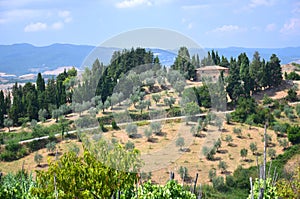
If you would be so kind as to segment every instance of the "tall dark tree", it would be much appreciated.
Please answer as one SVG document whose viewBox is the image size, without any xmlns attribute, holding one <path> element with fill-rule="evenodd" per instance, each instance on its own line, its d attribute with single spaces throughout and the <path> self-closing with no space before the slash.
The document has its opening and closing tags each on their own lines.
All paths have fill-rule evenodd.
<svg viewBox="0 0 300 199">
<path fill-rule="evenodd" d="M 45 83 L 44 79 L 41 74 L 42 73 L 38 73 L 37 80 L 36 81 L 37 91 L 40 92 L 44 92 L 45 90 Z"/>
<path fill-rule="evenodd" d="M 6 108 L 4 114 L 8 114 L 11 107 L 11 93 L 12 92 L 8 91 L 5 97 L 5 106 Z"/>
<path fill-rule="evenodd" d="M 2 90 L 0 92 L 0 127 L 3 127 L 4 125 L 4 116 L 6 109 L 5 111 L 6 107 L 5 103 L 4 94 Z"/>
<path fill-rule="evenodd" d="M 19 120 L 19 118 L 24 117 L 24 107 L 22 101 L 23 96 L 22 87 L 20 87 L 16 82 L 12 89 L 13 103 L 10 110 L 9 116 L 12 120 L 14 125 L 15 124 L 18 124 Z"/>
<path fill-rule="evenodd" d="M 253 79 L 254 87 L 254 91 L 260 90 L 260 81 L 262 77 L 262 73 L 265 71 L 262 71 L 262 64 L 260 60 L 260 56 L 258 52 L 256 51 L 253 56 L 253 59 L 250 65 L 249 71 L 251 79 Z"/>
<path fill-rule="evenodd" d="M 244 94 L 244 90 L 241 83 L 240 72 L 240 70 L 235 59 L 231 58 L 230 63 L 230 68 L 228 77 L 226 79 L 227 87 L 226 85 L 226 90 L 229 96 L 233 103 L 234 105 L 238 101 L 239 97 Z"/>
<path fill-rule="evenodd" d="M 252 92 L 254 87 L 252 78 L 250 77 L 249 66 L 250 63 L 248 58 L 246 54 L 247 53 L 242 53 L 238 56 L 238 60 L 237 63 L 240 68 L 240 76 L 242 85 L 244 89 L 244 90 L 246 96 L 250 96 L 251 92 L 251 90 Z"/>
<path fill-rule="evenodd" d="M 103 74 L 100 78 L 97 85 L 96 94 L 102 97 L 102 102 L 106 101 L 107 97 L 111 95 L 119 79 L 132 69 L 135 68 L 138 70 L 143 72 L 151 69 L 154 63 L 154 58 L 153 53 L 143 48 L 139 48 L 135 49 L 132 48 L 131 50 L 124 50 L 118 53 L 114 53 L 110 65 L 103 70 Z M 137 66 L 141 66 L 137 68 Z"/>
<path fill-rule="evenodd" d="M 280 61 L 278 57 L 274 54 L 272 54 L 268 63 L 267 61 L 267 69 L 268 69 L 270 73 L 269 80 L 269 86 L 271 87 L 275 87 L 280 85 L 282 81 L 282 72 L 280 64 Z"/>
<path fill-rule="evenodd" d="M 195 78 L 195 67 L 192 63 L 190 59 L 190 55 L 188 49 L 185 47 L 181 47 L 178 52 L 178 56 L 177 56 L 175 61 L 171 68 L 175 70 L 179 70 L 181 74 L 183 74 L 184 75 L 186 79 L 190 79 Z"/>
<path fill-rule="evenodd" d="M 227 69 L 230 65 L 230 63 L 229 63 L 227 58 L 222 55 L 221 60 L 219 64 L 220 66 L 227 67 Z"/>
<path fill-rule="evenodd" d="M 55 80 L 56 79 L 53 78 L 49 79 L 47 84 L 46 91 L 46 101 L 48 105 L 50 104 L 55 105 L 56 105 L 56 85 Z"/>
</svg>

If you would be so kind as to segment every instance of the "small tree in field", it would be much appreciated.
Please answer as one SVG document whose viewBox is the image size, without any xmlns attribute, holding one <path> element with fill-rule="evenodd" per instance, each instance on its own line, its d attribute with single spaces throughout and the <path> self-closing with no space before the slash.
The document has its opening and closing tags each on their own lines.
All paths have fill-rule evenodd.
<svg viewBox="0 0 300 199">
<path fill-rule="evenodd" d="M 169 106 L 170 110 L 174 104 L 176 100 L 175 98 L 171 97 L 169 98 L 164 98 L 164 102 L 166 106 Z"/>
<path fill-rule="evenodd" d="M 245 161 L 246 156 L 247 158 L 248 150 L 244 148 L 242 150 L 241 148 L 240 154 L 242 158 L 244 158 Z"/>
<path fill-rule="evenodd" d="M 150 129 L 148 128 L 144 130 L 144 134 L 147 138 L 147 141 L 150 142 L 152 137 L 152 133 L 153 134 L 151 127 Z"/>
<path fill-rule="evenodd" d="M 180 147 L 180 151 L 182 151 L 182 147 L 185 145 L 185 141 L 183 137 L 178 137 L 176 141 L 176 146 L 179 147 Z"/>
<path fill-rule="evenodd" d="M 252 152 L 254 156 L 257 150 L 257 144 L 253 142 L 251 143 L 250 144 L 250 149 Z"/>
<path fill-rule="evenodd" d="M 46 144 L 47 151 L 51 153 L 49 154 L 52 154 L 53 155 L 56 148 L 56 143 L 52 141 L 53 142 L 48 142 L 50 143 Z"/>
<path fill-rule="evenodd" d="M 161 133 L 161 128 L 162 130 L 161 123 L 159 122 L 153 122 L 149 124 L 151 125 L 150 126 L 154 133 L 158 135 L 159 134 Z"/>
<path fill-rule="evenodd" d="M 48 113 L 46 109 L 40 109 L 38 113 L 38 117 L 40 121 L 45 122 L 48 115 Z"/>
<path fill-rule="evenodd" d="M 226 169 L 228 168 L 228 166 L 225 161 L 219 161 L 218 167 L 221 171 L 222 175 L 225 171 L 226 173 Z"/>
<path fill-rule="evenodd" d="M 218 128 L 219 131 L 222 130 L 223 122 L 221 118 L 217 117 L 215 123 Z"/>
<path fill-rule="evenodd" d="M 125 130 L 126 130 L 127 133 L 130 138 L 132 138 L 136 136 L 137 132 L 137 125 L 132 123 L 131 123 L 127 125 Z"/>
<path fill-rule="evenodd" d="M 226 123 L 229 124 L 231 123 L 231 114 L 227 113 L 226 113 L 225 117 L 226 119 Z"/>
<path fill-rule="evenodd" d="M 214 169 L 210 169 L 209 172 L 208 176 L 210 181 L 211 182 L 213 178 L 217 177 L 216 176 L 216 170 Z"/>
<path fill-rule="evenodd" d="M 160 100 L 161 99 L 161 95 L 157 94 L 153 94 L 152 97 L 153 101 L 154 100 L 156 104 L 157 106 L 157 104 Z"/>
<path fill-rule="evenodd" d="M 134 143 L 130 141 L 128 141 L 125 145 L 125 149 L 128 150 L 133 150 L 135 147 Z"/>
<path fill-rule="evenodd" d="M 269 148 L 268 150 L 268 154 L 271 159 L 274 159 L 276 156 L 276 150 L 272 149 L 274 148 Z"/>
<path fill-rule="evenodd" d="M 10 127 L 14 126 L 13 125 L 13 120 L 8 118 L 7 118 L 5 119 L 4 120 L 4 126 L 8 128 L 8 132 L 10 132 Z"/>
<path fill-rule="evenodd" d="M 233 141 L 232 136 L 230 135 L 226 135 L 225 140 L 228 144 L 228 146 L 230 146 L 232 141 Z"/>
<path fill-rule="evenodd" d="M 281 147 L 283 147 L 284 150 L 287 149 L 288 145 L 289 147 L 289 143 L 287 139 L 280 139 L 278 140 Z"/>
<path fill-rule="evenodd" d="M 242 132 L 240 128 L 238 128 L 234 127 L 233 132 L 238 135 L 236 136 L 239 138 L 241 138 L 242 133 L 240 132 Z"/>
<path fill-rule="evenodd" d="M 216 149 L 217 152 L 218 150 L 221 146 L 221 139 L 219 138 L 214 144 L 214 146 Z"/>
<path fill-rule="evenodd" d="M 39 167 L 40 165 L 40 164 L 43 158 L 43 156 L 37 152 L 36 152 L 34 157 L 34 161 L 36 162 Z"/>
</svg>

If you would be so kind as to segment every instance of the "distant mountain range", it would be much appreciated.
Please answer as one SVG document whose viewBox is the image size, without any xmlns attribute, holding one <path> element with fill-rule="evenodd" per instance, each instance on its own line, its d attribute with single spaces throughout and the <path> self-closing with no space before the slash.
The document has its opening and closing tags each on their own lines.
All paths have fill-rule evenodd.
<svg viewBox="0 0 300 199">
<path fill-rule="evenodd" d="M 90 66 L 97 57 L 105 64 L 109 63 L 113 52 L 120 49 L 114 48 L 98 47 L 86 45 L 58 44 L 54 44 L 49 46 L 37 47 L 30 44 L 14 44 L 12 45 L 0 45 L 0 73 L 13 74 L 19 76 L 30 73 L 36 74 L 35 73 L 53 70 L 63 66 L 73 66 L 80 68 L 83 66 Z M 282 64 L 286 64 L 291 62 L 300 60 L 300 47 L 276 48 L 250 48 L 230 47 L 228 48 L 216 48 L 213 50 L 218 51 L 219 55 L 223 55 L 230 59 L 231 56 L 236 57 L 242 52 L 246 52 L 250 60 L 256 50 L 259 52 L 262 58 L 269 60 L 269 58 L 274 52 L 280 59 Z M 171 50 L 151 49 L 152 52 L 159 57 L 162 64 L 165 65 L 171 65 L 174 61 L 176 56 L 177 50 Z M 191 49 L 190 53 L 191 55 L 200 50 L 198 49 Z M 204 51 L 212 50 L 208 48 Z"/>
</svg>

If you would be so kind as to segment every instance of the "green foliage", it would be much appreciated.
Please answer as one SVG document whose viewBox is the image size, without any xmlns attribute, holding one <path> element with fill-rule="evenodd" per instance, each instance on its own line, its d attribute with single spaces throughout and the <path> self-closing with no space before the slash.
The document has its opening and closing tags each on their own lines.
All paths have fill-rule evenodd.
<svg viewBox="0 0 300 199">
<path fill-rule="evenodd" d="M 295 89 L 292 88 L 288 90 L 288 95 L 286 96 L 286 100 L 291 101 L 289 102 L 294 102 L 298 100 L 297 93 Z"/>
<path fill-rule="evenodd" d="M 0 157 L 1 160 L 4 161 L 13 161 L 21 158 L 28 154 L 28 152 L 27 148 L 23 145 L 19 144 L 18 142 L 14 140 L 10 140 L 7 144 L 6 143 L 5 150 L 1 152 Z"/>
<path fill-rule="evenodd" d="M 276 156 L 276 150 L 272 148 L 269 148 L 267 152 L 269 157 L 272 159 L 274 159 Z"/>
<path fill-rule="evenodd" d="M 153 131 L 155 134 L 160 134 L 161 132 L 162 127 L 160 122 L 152 122 L 151 124 L 150 122 L 150 127 Z"/>
<path fill-rule="evenodd" d="M 181 148 L 179 149 L 182 150 L 182 148 L 185 144 L 185 141 L 183 137 L 178 137 L 176 141 L 176 146 Z"/>
<path fill-rule="evenodd" d="M 119 130 L 120 129 L 117 124 L 115 120 L 113 120 L 111 124 L 113 129 L 115 130 Z"/>
<path fill-rule="evenodd" d="M 160 101 L 161 97 L 162 96 L 158 94 L 154 94 L 153 93 L 152 98 L 155 102 L 156 104 Z"/>
<path fill-rule="evenodd" d="M 240 122 L 245 122 L 248 116 L 252 114 L 255 114 L 256 112 L 257 105 L 254 99 L 252 98 L 241 98 L 243 97 L 239 98 L 238 103 L 236 109 L 232 114 L 234 120 Z"/>
<path fill-rule="evenodd" d="M 297 125 L 293 126 L 288 127 L 287 131 L 288 135 L 288 137 L 289 141 L 293 144 L 299 144 L 300 142 L 300 127 Z"/>
<path fill-rule="evenodd" d="M 12 120 L 8 118 L 4 119 L 4 126 L 8 128 L 8 129 L 10 133 L 10 126 L 11 128 L 13 124 L 13 120 Z"/>
<path fill-rule="evenodd" d="M 256 142 L 252 142 L 251 144 L 250 142 L 250 150 L 251 150 L 254 155 L 257 150 L 257 146 Z"/>
<path fill-rule="evenodd" d="M 195 115 L 200 113 L 200 109 L 198 105 L 196 105 L 198 104 L 194 102 L 190 102 L 183 105 L 184 106 L 183 109 L 184 114 L 186 117 L 186 123 L 191 120 L 194 115 L 195 117 Z"/>
<path fill-rule="evenodd" d="M 225 116 L 227 125 L 228 124 L 232 123 L 231 122 L 231 114 L 230 113 L 226 113 Z"/>
<path fill-rule="evenodd" d="M 264 190 L 264 193 L 263 198 L 270 199 L 278 199 L 278 195 L 276 187 L 272 184 L 272 180 L 271 178 L 267 178 L 266 181 L 266 186 Z M 264 180 L 262 179 L 257 179 L 256 177 L 253 187 L 253 194 L 254 198 L 259 198 L 260 190 L 260 189 L 264 187 Z M 250 193 L 248 197 L 248 199 L 251 199 L 251 190 Z"/>
<path fill-rule="evenodd" d="M 285 150 L 289 145 L 289 143 L 287 139 L 285 138 L 283 139 L 279 139 L 278 141 L 280 146 L 284 148 Z"/>
<path fill-rule="evenodd" d="M 205 146 L 202 148 L 202 152 L 205 156 L 207 160 L 212 160 L 210 161 L 214 160 L 214 156 L 216 153 L 216 149 L 215 147 L 209 148 Z"/>
<path fill-rule="evenodd" d="M 147 138 L 147 142 L 148 140 L 150 143 L 152 136 L 153 133 L 151 128 L 147 128 L 144 130 L 144 134 Z"/>
<path fill-rule="evenodd" d="M 268 96 L 269 95 L 264 94 L 263 99 L 263 104 L 265 105 L 273 103 L 273 99 Z"/>
<path fill-rule="evenodd" d="M 185 199 L 196 199 L 195 195 L 189 191 L 187 191 L 180 185 L 176 182 L 176 181 L 172 180 L 166 183 L 166 185 L 155 185 L 153 184 L 149 181 L 140 186 L 139 187 L 137 196 L 135 195 L 131 195 L 126 197 L 122 196 L 121 199 L 146 199 L 144 198 L 159 199 L 163 198 L 166 199 L 172 199 L 176 198 Z"/>
<path fill-rule="evenodd" d="M 287 73 L 286 79 L 289 80 L 300 80 L 300 75 L 297 73 L 293 71 L 291 72 L 288 74 Z"/>
<path fill-rule="evenodd" d="M 18 171 L 16 174 L 10 173 L 0 178 L 0 198 L 7 199 L 32 199 L 36 199 L 30 192 L 35 186 L 36 188 L 36 182 L 35 182 L 32 174 L 29 174 L 24 171 Z"/>
<path fill-rule="evenodd" d="M 190 79 L 195 78 L 195 67 L 190 61 L 190 55 L 188 49 L 185 47 L 180 47 L 179 52 L 178 50 L 178 55 L 174 63 L 171 67 L 174 70 L 179 70 L 181 74 L 183 74 L 184 75 L 186 79 Z"/>
<path fill-rule="evenodd" d="M 124 50 L 121 52 L 114 52 L 112 57 L 111 62 L 104 70 L 98 81 L 96 92 L 96 94 L 101 96 L 103 103 L 107 98 L 107 97 L 112 95 L 113 91 L 117 84 L 118 79 L 122 78 L 122 76 L 132 69 L 138 66 L 150 64 L 154 64 L 154 58 L 153 53 L 143 48 L 139 48 L 133 49 L 129 50 Z M 123 92 L 125 97 L 129 96 L 129 93 Z M 126 89 L 122 89 L 122 91 L 126 91 L 127 87 Z M 121 85 L 123 86 L 127 84 Z"/>
<path fill-rule="evenodd" d="M 279 109 L 275 109 L 273 112 L 273 113 L 276 118 L 280 118 L 281 116 L 281 110 Z"/>
<path fill-rule="evenodd" d="M 237 137 L 241 137 L 241 134 L 242 132 L 240 128 L 234 127 L 233 131 L 236 135 L 237 133 Z"/>
<path fill-rule="evenodd" d="M 298 116 L 299 118 L 300 116 L 300 104 L 297 104 L 295 110 L 296 108 L 296 112 Z"/>
<path fill-rule="evenodd" d="M 130 141 L 128 141 L 125 145 L 125 149 L 128 150 L 133 150 L 135 147 L 134 143 Z"/>
<path fill-rule="evenodd" d="M 221 192 L 225 192 L 229 189 L 228 188 L 225 183 L 224 178 L 223 176 L 217 176 L 219 177 L 214 177 L 212 180 L 213 187 L 217 190 Z"/>
<path fill-rule="evenodd" d="M 71 152 L 76 153 L 74 154 L 78 155 L 80 151 L 80 148 L 78 147 L 79 146 L 74 143 L 72 143 L 68 145 L 68 151 Z"/>
<path fill-rule="evenodd" d="M 221 146 L 222 143 L 220 138 L 219 137 L 217 141 L 215 141 L 214 146 L 216 149 L 217 152 L 218 150 Z"/>
<path fill-rule="evenodd" d="M 53 142 L 48 142 L 50 143 L 46 144 L 47 151 L 51 153 L 49 154 L 54 154 L 54 152 L 56 148 L 56 143 L 52 141 Z"/>
<path fill-rule="evenodd" d="M 137 125 L 132 123 L 131 123 L 127 125 L 125 130 L 126 130 L 127 133 L 130 138 L 131 136 L 131 138 L 136 136 L 137 132 Z"/>
<path fill-rule="evenodd" d="M 172 107 L 174 104 L 176 100 L 174 97 L 170 97 L 168 98 L 167 96 L 165 99 L 164 97 L 164 102 L 167 107 L 168 105 L 171 110 L 172 108 Z"/>
<path fill-rule="evenodd" d="M 178 172 L 182 180 L 185 181 L 187 177 L 188 179 L 189 176 L 187 167 L 180 166 Z"/>
<path fill-rule="evenodd" d="M 208 176 L 210 181 L 212 181 L 212 179 L 216 177 L 216 169 L 210 169 L 209 172 Z"/>
<path fill-rule="evenodd" d="M 218 167 L 221 171 L 222 175 L 225 171 L 226 173 L 226 169 L 228 168 L 228 166 L 225 161 L 219 161 Z"/>
<path fill-rule="evenodd" d="M 40 198 L 55 198 L 56 195 L 59 198 L 92 198 L 95 196 L 98 198 L 109 198 L 118 190 L 130 188 L 137 180 L 136 174 L 132 173 L 127 173 L 124 171 L 119 171 L 106 165 L 102 162 L 96 159 L 92 154 L 85 150 L 83 157 L 79 157 L 74 153 L 65 153 L 58 161 L 50 162 L 48 171 L 37 171 L 37 187 L 31 189 L 31 194 Z"/>
<path fill-rule="evenodd" d="M 245 158 L 246 156 L 247 158 L 248 150 L 244 148 L 240 150 L 240 153 L 241 157 Z"/>
<path fill-rule="evenodd" d="M 38 164 L 36 165 L 40 165 L 41 162 L 43 158 L 43 156 L 37 152 L 36 152 L 34 156 L 34 161 Z"/>
<path fill-rule="evenodd" d="M 299 193 L 300 187 L 300 167 L 298 166 L 295 170 L 294 174 L 291 178 L 287 179 L 282 179 L 276 182 L 276 187 L 278 194 L 279 197 L 285 199 L 290 199 L 299 198 L 300 196 L 300 191 Z"/>
<path fill-rule="evenodd" d="M 226 135 L 225 140 L 228 144 L 229 146 L 233 140 L 231 135 Z"/>
</svg>

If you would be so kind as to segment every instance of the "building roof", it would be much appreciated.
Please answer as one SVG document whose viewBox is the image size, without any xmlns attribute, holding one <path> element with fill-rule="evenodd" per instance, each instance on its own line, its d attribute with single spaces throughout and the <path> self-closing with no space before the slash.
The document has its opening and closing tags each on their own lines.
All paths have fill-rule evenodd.
<svg viewBox="0 0 300 199">
<path fill-rule="evenodd" d="M 208 66 L 197 68 L 196 70 L 202 71 L 215 70 L 230 70 L 228 68 L 216 65 L 212 65 L 214 66 Z"/>
</svg>

